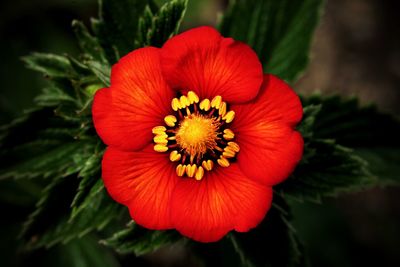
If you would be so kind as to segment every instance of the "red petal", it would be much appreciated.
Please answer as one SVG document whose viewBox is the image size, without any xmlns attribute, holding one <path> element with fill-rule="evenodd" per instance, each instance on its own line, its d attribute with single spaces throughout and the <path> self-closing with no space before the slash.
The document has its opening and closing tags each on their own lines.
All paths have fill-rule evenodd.
<svg viewBox="0 0 400 267">
<path fill-rule="evenodd" d="M 170 200 L 171 194 L 179 178 L 176 174 L 175 168 L 168 159 L 168 154 L 154 152 L 151 147 L 141 152 L 125 152 L 109 147 L 104 154 L 102 165 L 102 175 L 105 186 L 112 198 L 118 202 L 128 206 L 131 216 L 136 223 L 150 229 L 165 229 L 172 228 L 170 217 Z"/>
<path fill-rule="evenodd" d="M 233 105 L 232 108 L 236 114 L 232 127 L 237 137 L 237 141 L 240 146 L 241 150 L 238 155 L 238 162 L 242 170 L 247 176 L 265 184 L 271 186 L 280 182 L 287 178 L 293 170 L 301 158 L 303 149 L 303 140 L 300 134 L 294 130 L 295 125 L 301 120 L 302 114 L 302 107 L 299 98 L 288 85 L 273 75 L 266 75 L 265 80 L 259 94 L 255 100 L 250 103 L 242 105 Z"/>
<path fill-rule="evenodd" d="M 258 93 L 263 77 L 262 67 L 256 54 L 249 46 L 243 43 L 235 41 L 230 38 L 224 38 L 213 28 L 203 26 L 187 31 L 172 38 L 165 43 L 161 50 L 161 56 L 162 68 L 164 75 L 171 87 L 184 91 L 192 90 L 198 93 L 201 98 L 212 98 L 217 95 L 221 95 L 224 100 L 233 103 L 238 103 L 247 101 L 253 99 Z"/>
<path fill-rule="evenodd" d="M 175 92 L 169 88 L 162 76 L 160 68 L 159 49 L 148 47 L 133 51 L 124 57 L 112 68 L 111 81 L 111 87 L 108 89 L 102 89 L 97 92 L 94 98 L 93 109 L 93 119 L 96 130 L 99 135 L 106 144 L 124 150 L 135 150 L 140 149 L 152 141 L 152 134 L 151 129 L 156 126 L 163 124 L 163 118 L 172 111 L 170 104 Z"/>
<path fill-rule="evenodd" d="M 201 242 L 211 242 L 216 241 L 223 237 L 227 232 L 234 229 L 238 231 L 247 231 L 251 228 L 257 226 L 264 217 L 271 204 L 272 198 L 272 188 L 261 185 L 245 177 L 236 164 L 234 164 L 227 168 L 217 168 L 211 172 L 207 173 L 203 180 L 199 181 L 192 179 L 183 179 L 177 184 L 172 196 L 171 205 L 171 218 L 176 229 L 184 235 Z"/>
</svg>

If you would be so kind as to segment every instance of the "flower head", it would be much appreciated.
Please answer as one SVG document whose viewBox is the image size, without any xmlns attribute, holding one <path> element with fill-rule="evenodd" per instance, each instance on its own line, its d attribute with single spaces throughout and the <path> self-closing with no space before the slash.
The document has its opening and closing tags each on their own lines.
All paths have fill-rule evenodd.
<svg viewBox="0 0 400 267">
<path fill-rule="evenodd" d="M 147 47 L 135 50 L 122 58 L 112 68 L 110 88 L 100 89 L 95 96 L 93 106 L 93 120 L 98 134 L 108 146 L 102 162 L 102 176 L 107 190 L 116 201 L 127 206 L 133 219 L 139 224 L 150 229 L 176 229 L 184 235 L 202 242 L 217 241 L 232 229 L 243 233 L 256 226 L 264 217 L 272 203 L 272 186 L 286 179 L 302 156 L 303 142 L 301 135 L 293 129 L 303 116 L 300 100 L 288 85 L 273 75 L 263 75 L 262 67 L 254 51 L 247 45 L 222 36 L 211 27 L 199 27 L 180 34 L 167 41 L 162 48 Z"/>
</svg>

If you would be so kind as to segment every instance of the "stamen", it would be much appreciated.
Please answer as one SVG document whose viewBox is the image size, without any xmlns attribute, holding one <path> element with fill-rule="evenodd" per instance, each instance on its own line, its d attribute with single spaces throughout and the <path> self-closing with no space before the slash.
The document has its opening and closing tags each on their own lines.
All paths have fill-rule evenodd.
<svg viewBox="0 0 400 267">
<path fill-rule="evenodd" d="M 226 102 L 222 102 L 219 107 L 219 116 L 223 117 L 224 115 L 225 117 L 227 106 Z"/>
<path fill-rule="evenodd" d="M 190 164 L 186 166 L 186 173 L 189 177 L 193 177 L 197 169 L 197 168 L 196 164 L 190 165 Z"/>
<path fill-rule="evenodd" d="M 171 127 L 175 126 L 176 121 L 177 123 L 177 118 L 175 116 L 171 115 L 167 115 L 164 119 L 165 123 L 169 126 Z"/>
<path fill-rule="evenodd" d="M 217 146 L 216 145 L 215 149 L 221 152 L 223 152 L 223 149 Z"/>
<path fill-rule="evenodd" d="M 233 151 L 237 153 L 240 151 L 240 148 L 238 144 L 234 142 L 228 142 L 228 146 L 231 148 L 232 148 Z"/>
<path fill-rule="evenodd" d="M 222 97 L 220 96 L 216 96 L 212 99 L 211 103 L 211 107 L 214 108 L 218 109 L 220 106 L 222 101 Z"/>
<path fill-rule="evenodd" d="M 166 127 L 162 126 L 157 126 L 153 128 L 152 131 L 153 134 L 160 134 L 165 133 L 166 129 L 167 131 Z"/>
<path fill-rule="evenodd" d="M 179 152 L 175 150 L 170 153 L 170 157 L 169 157 L 172 162 L 179 161 L 181 158 L 181 154 L 177 153 Z"/>
<path fill-rule="evenodd" d="M 167 148 L 172 148 L 170 149 L 174 148 L 177 148 L 178 146 L 178 144 L 172 144 L 167 146 L 169 147 Z"/>
<path fill-rule="evenodd" d="M 168 147 L 162 144 L 157 144 L 154 146 L 154 150 L 158 152 L 164 152 L 168 151 Z"/>
<path fill-rule="evenodd" d="M 181 109 L 182 108 L 184 108 L 190 105 L 189 99 L 185 96 L 183 94 L 180 98 Z"/>
<path fill-rule="evenodd" d="M 195 179 L 199 181 L 203 178 L 204 174 L 204 170 L 202 166 L 199 166 L 195 174 Z"/>
<path fill-rule="evenodd" d="M 213 165 L 213 161 L 209 160 L 205 161 L 204 162 L 203 160 L 202 165 L 207 171 L 211 171 L 213 167 L 214 163 Z"/>
<path fill-rule="evenodd" d="M 223 138 L 227 140 L 231 140 L 234 139 L 235 136 L 232 130 L 228 129 L 226 129 L 222 132 L 224 133 Z"/>
<path fill-rule="evenodd" d="M 201 101 L 199 106 L 201 110 L 208 111 L 211 107 L 210 101 L 209 99 L 205 99 Z"/>
<path fill-rule="evenodd" d="M 190 104 L 197 103 L 199 102 L 199 98 L 197 94 L 192 91 L 189 91 L 187 96 L 189 100 Z"/>
<path fill-rule="evenodd" d="M 175 113 L 164 117 L 165 126 L 157 126 L 152 129 L 154 146 L 154 150 L 161 153 L 170 151 L 169 158 L 171 162 L 176 162 L 176 172 L 178 176 L 192 177 L 199 181 L 203 179 L 206 171 L 212 171 L 215 163 L 222 167 L 229 167 L 232 161 L 237 155 L 240 149 L 239 145 L 234 141 L 235 135 L 231 129 L 227 128 L 227 124 L 232 122 L 235 116 L 235 112 L 229 109 L 228 104 L 222 100 L 222 96 L 216 96 L 211 100 L 206 98 L 200 101 L 198 95 L 192 91 L 188 91 L 187 95 L 182 95 L 178 98 L 173 98 L 170 104 Z"/>
<path fill-rule="evenodd" d="M 235 112 L 231 110 L 232 111 L 227 112 L 225 116 L 224 115 L 222 119 L 226 121 L 226 123 L 228 123 L 232 122 L 235 116 Z"/>
<path fill-rule="evenodd" d="M 173 98 L 171 102 L 172 109 L 175 111 L 179 111 L 177 110 L 181 108 L 180 102 L 177 98 Z"/>
<path fill-rule="evenodd" d="M 224 157 L 221 156 L 217 161 L 220 166 L 224 167 L 228 167 L 230 164 L 228 160 Z"/>
<path fill-rule="evenodd" d="M 164 144 L 165 146 L 168 142 L 167 137 L 169 137 L 165 134 L 159 134 L 161 135 L 156 135 L 153 139 L 154 142 L 160 144 Z"/>
<path fill-rule="evenodd" d="M 236 153 L 228 148 L 225 148 L 223 153 L 222 154 L 223 157 L 227 158 L 231 158 L 235 157 L 235 155 Z"/>
<path fill-rule="evenodd" d="M 176 168 L 176 172 L 178 176 L 183 176 L 185 172 L 186 166 L 181 164 L 179 164 Z"/>
</svg>

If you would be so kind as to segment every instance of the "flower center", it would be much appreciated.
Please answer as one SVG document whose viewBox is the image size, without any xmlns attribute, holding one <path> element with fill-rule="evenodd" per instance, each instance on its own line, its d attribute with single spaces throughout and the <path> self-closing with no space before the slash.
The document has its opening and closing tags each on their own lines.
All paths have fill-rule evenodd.
<svg viewBox="0 0 400 267">
<path fill-rule="evenodd" d="M 207 151 L 209 149 L 211 150 L 215 148 L 217 144 L 216 141 L 218 138 L 218 131 L 220 124 L 215 118 L 206 117 L 202 115 L 195 114 L 185 117 L 181 123 L 179 128 L 176 134 L 176 141 L 178 145 L 190 155 L 193 155 L 198 157 L 202 157 Z"/>
<path fill-rule="evenodd" d="M 193 91 L 189 91 L 187 95 L 183 95 L 179 98 L 174 98 L 171 103 L 175 115 L 168 115 L 164 118 L 165 126 L 157 126 L 152 129 L 154 136 L 154 150 L 158 152 L 166 152 L 171 149 L 169 158 L 173 162 L 177 162 L 176 172 L 180 176 L 184 176 L 193 177 L 197 180 L 201 180 L 204 175 L 204 171 L 212 171 L 215 162 L 222 167 L 228 167 L 235 158 L 240 149 L 238 144 L 233 141 L 235 137 L 234 132 L 227 127 L 233 120 L 235 115 L 234 111 L 229 111 L 226 102 L 223 102 L 221 96 L 216 96 L 212 100 L 204 99 L 199 103 L 199 98 Z"/>
</svg>

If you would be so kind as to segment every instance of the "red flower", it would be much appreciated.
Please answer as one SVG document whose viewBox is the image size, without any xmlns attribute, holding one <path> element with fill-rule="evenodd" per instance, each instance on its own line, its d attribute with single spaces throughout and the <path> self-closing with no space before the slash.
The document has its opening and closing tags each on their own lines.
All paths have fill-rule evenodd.
<svg viewBox="0 0 400 267">
<path fill-rule="evenodd" d="M 93 107 L 93 120 L 98 134 L 108 146 L 102 162 L 102 176 L 107 190 L 116 201 L 127 206 L 134 221 L 149 229 L 176 229 L 184 235 L 202 242 L 217 241 L 232 229 L 243 233 L 256 226 L 263 219 L 271 204 L 272 198 L 272 186 L 286 179 L 302 156 L 303 142 L 301 135 L 293 129 L 302 118 L 302 108 L 299 99 L 289 86 L 273 75 L 263 75 L 262 67 L 254 51 L 247 45 L 229 38 L 224 38 L 211 27 L 199 27 L 180 34 L 167 41 L 161 49 L 152 47 L 138 49 L 121 58 L 112 68 L 110 88 L 101 89 L 95 95 Z"/>
</svg>

